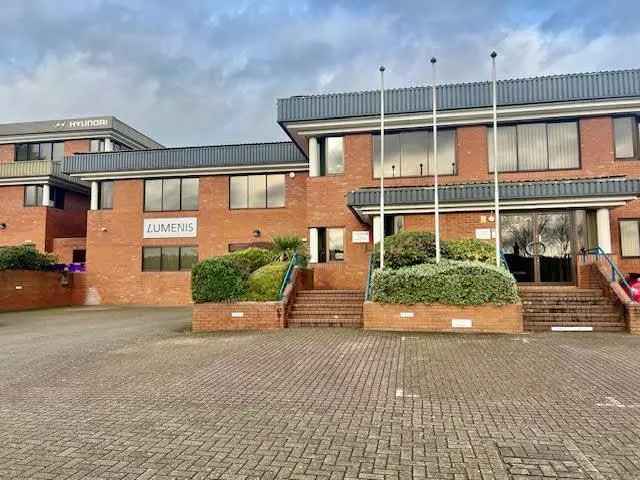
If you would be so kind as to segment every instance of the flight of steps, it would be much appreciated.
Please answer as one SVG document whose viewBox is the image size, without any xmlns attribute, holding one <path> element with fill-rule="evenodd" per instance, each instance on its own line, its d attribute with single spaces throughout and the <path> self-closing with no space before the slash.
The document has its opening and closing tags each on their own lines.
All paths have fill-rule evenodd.
<svg viewBox="0 0 640 480">
<path fill-rule="evenodd" d="M 592 327 L 594 331 L 625 331 L 625 323 L 622 308 L 613 303 L 600 289 L 585 289 L 574 287 L 521 287 L 520 290 L 523 306 L 524 329 L 531 331 L 548 331 L 555 327 Z"/>
<path fill-rule="evenodd" d="M 297 293 L 288 321 L 288 327 L 305 327 L 310 326 L 327 327 L 331 326 L 342 327 L 362 327 L 362 312 L 365 294 L 361 291 L 349 290 L 302 290 Z"/>
</svg>

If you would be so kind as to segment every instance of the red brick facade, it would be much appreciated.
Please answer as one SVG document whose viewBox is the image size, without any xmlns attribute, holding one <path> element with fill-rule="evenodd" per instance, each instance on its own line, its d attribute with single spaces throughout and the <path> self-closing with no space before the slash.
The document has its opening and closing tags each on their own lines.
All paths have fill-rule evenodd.
<svg viewBox="0 0 640 480">
<path fill-rule="evenodd" d="M 192 319 L 192 331 L 197 332 L 243 330 L 264 330 L 284 328 L 284 307 L 282 302 L 239 302 L 237 303 L 208 303 L 194 305 Z"/>
<path fill-rule="evenodd" d="M 417 332 L 506 333 L 514 334 L 523 332 L 522 308 L 521 304 L 503 305 L 457 306 L 436 304 L 430 305 L 410 305 L 382 304 L 371 302 L 365 302 L 363 313 L 364 329 Z"/>
<path fill-rule="evenodd" d="M 67 306 L 72 304 L 72 275 L 65 278 L 62 274 L 55 272 L 17 271 L 0 271 L 0 311 L 15 311 L 44 308 Z"/>
</svg>

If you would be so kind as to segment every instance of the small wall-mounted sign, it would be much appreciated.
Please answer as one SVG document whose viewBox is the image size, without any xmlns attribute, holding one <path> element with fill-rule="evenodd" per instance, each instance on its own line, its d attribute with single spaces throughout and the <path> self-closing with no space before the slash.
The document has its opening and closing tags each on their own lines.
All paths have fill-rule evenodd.
<svg viewBox="0 0 640 480">
<path fill-rule="evenodd" d="M 352 243 L 368 243 L 370 242 L 370 238 L 369 231 L 352 231 Z"/>
<path fill-rule="evenodd" d="M 415 315 L 414 312 L 400 312 L 400 318 L 414 318 Z"/>
<path fill-rule="evenodd" d="M 197 218 L 193 217 L 180 217 L 178 218 L 166 218 L 144 219 L 143 234 L 143 238 L 192 238 L 197 236 Z"/>
<path fill-rule="evenodd" d="M 15 289 L 18 290 L 22 290 L 23 288 L 24 287 L 20 285 L 16 285 Z"/>
<path fill-rule="evenodd" d="M 452 328 L 472 328 L 473 323 L 471 319 L 452 319 L 451 324 L 452 324 Z"/>
<path fill-rule="evenodd" d="M 479 228 L 475 230 L 475 237 L 476 239 L 485 240 L 489 240 L 493 238 L 494 240 L 495 236 L 495 229 L 487 228 Z"/>
<path fill-rule="evenodd" d="M 237 318 L 242 317 L 244 316 L 244 312 L 231 312 L 231 317 Z"/>
</svg>

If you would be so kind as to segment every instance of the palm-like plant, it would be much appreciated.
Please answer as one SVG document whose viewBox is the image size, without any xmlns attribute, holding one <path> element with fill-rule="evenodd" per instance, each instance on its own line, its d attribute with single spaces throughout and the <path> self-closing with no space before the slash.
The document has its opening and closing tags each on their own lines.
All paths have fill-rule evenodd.
<svg viewBox="0 0 640 480">
<path fill-rule="evenodd" d="M 305 255 L 305 245 L 303 239 L 295 235 L 274 236 L 272 240 L 274 246 L 273 250 L 279 257 L 281 261 L 287 261 L 291 259 L 295 253 L 302 255 Z"/>
</svg>

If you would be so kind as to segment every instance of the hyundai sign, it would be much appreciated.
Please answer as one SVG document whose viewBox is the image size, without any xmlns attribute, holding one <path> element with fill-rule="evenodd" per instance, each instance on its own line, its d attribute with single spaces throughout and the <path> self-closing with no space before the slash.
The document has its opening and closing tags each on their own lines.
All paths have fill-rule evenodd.
<svg viewBox="0 0 640 480">
<path fill-rule="evenodd" d="M 182 217 L 178 218 L 164 218 L 144 219 L 143 238 L 193 238 L 197 236 L 197 218 L 193 217 Z"/>
</svg>

